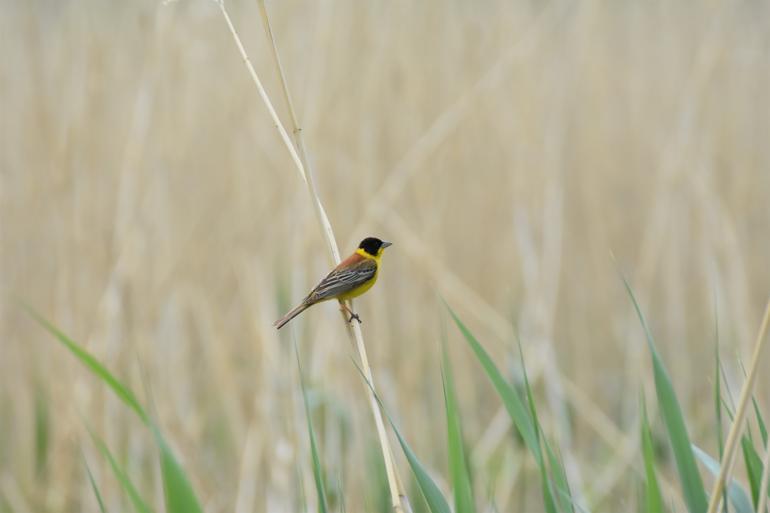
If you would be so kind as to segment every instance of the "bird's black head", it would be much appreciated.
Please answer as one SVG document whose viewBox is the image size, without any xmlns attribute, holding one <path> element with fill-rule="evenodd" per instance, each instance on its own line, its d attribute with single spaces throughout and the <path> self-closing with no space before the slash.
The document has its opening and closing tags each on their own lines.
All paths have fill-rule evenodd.
<svg viewBox="0 0 770 513">
<path fill-rule="evenodd" d="M 359 245 L 359 249 L 363 250 L 363 251 L 372 256 L 379 256 L 385 248 L 391 245 L 392 243 L 385 241 L 379 239 L 374 237 L 368 237 L 363 239 Z"/>
</svg>

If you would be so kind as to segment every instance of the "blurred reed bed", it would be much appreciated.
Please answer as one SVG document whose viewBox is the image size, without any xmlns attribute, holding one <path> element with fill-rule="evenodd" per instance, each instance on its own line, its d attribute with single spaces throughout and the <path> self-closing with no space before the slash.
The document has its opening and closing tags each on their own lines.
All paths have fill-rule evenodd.
<svg viewBox="0 0 770 513">
<path fill-rule="evenodd" d="M 519 336 L 538 416 L 579 505 L 606 512 L 633 504 L 651 447 L 665 503 L 685 508 L 675 460 L 655 400 L 654 375 L 641 331 L 616 270 L 629 274 L 677 393 L 692 441 L 713 457 L 718 455 L 714 421 L 714 342 L 718 335 L 725 383 L 737 401 L 752 345 L 770 282 L 768 260 L 770 91 L 768 7 L 761 3 L 507 3 L 392 3 L 268 2 L 288 81 L 321 196 L 344 253 L 363 235 L 378 234 L 396 242 L 377 287 L 358 303 L 378 393 L 405 440 L 447 498 L 455 483 L 444 433 L 451 398 L 442 391 L 441 325 L 448 323 L 443 297 L 490 354 L 506 381 L 526 392 L 516 341 Z M 159 424 L 206 511 L 299 511 L 317 506 L 307 422 L 293 348 L 275 334 L 270 322 L 329 267 L 312 209 L 213 2 L 55 3 L 40 1 L 1 4 L 0 131 L 0 290 L 17 294 L 78 342 L 134 391 Z M 155 511 L 164 508 L 163 478 L 152 432 L 15 307 L 3 300 L 0 346 L 0 507 L 10 511 L 97 511 L 87 465 L 109 512 L 130 509 L 129 501 L 84 425 L 85 418 Z M 366 395 L 333 305 L 311 312 L 294 327 L 330 510 L 381 511 L 389 501 Z M 537 466 L 458 332 L 447 327 L 447 350 L 476 505 L 504 510 L 544 508 Z M 280 93 L 255 1 L 226 5 L 270 94 Z M 759 491 L 764 455 L 740 444 L 748 464 L 737 476 Z M 646 389 L 651 445 L 640 436 L 639 390 Z M 767 376 L 757 376 L 757 411 L 766 411 Z M 410 489 L 410 464 L 399 452 L 396 464 Z"/>
</svg>

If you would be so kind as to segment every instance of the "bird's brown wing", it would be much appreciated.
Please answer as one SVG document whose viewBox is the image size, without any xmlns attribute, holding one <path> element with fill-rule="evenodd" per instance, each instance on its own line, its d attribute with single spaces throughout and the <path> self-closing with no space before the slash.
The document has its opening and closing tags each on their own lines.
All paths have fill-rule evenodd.
<svg viewBox="0 0 770 513">
<path fill-rule="evenodd" d="M 311 304 L 338 296 L 350 291 L 363 284 L 375 276 L 377 268 L 377 263 L 373 260 L 360 257 L 361 259 L 348 264 L 348 261 L 343 262 L 326 276 L 310 293 L 304 301 L 305 304 Z"/>
</svg>

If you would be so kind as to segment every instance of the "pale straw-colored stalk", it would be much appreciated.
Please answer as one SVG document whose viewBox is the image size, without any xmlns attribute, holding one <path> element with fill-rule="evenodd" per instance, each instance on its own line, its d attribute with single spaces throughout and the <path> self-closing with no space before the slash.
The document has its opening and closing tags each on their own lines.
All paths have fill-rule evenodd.
<svg viewBox="0 0 770 513">
<path fill-rule="evenodd" d="M 767 304 L 759 332 L 756 340 L 748 374 L 742 388 L 733 423 L 730 429 L 725 445 L 723 461 L 718 477 L 713 487 L 707 512 L 716 513 L 723 496 L 724 488 L 733 465 L 737 446 L 741 435 L 748 404 L 752 395 L 753 387 L 758 371 L 760 355 L 765 342 L 770 316 L 770 299 Z M 765 495 L 761 491 L 759 495 Z"/>
<path fill-rule="evenodd" d="M 296 148 L 279 118 L 249 58 L 225 7 L 224 2 L 220 0 L 218 4 L 223 16 L 246 67 L 295 165 L 307 187 L 319 222 L 323 232 L 333 261 L 338 264 L 341 259 L 331 225 L 318 195 L 311 170 L 308 164 L 300 129 L 298 125 L 270 25 L 268 16 L 263 0 L 258 0 L 259 7 L 272 52 L 273 61 L 280 78 L 284 100 L 289 112 Z M 393 511 L 404 512 L 404 505 L 409 509 L 408 502 L 401 490 L 384 422 L 373 389 L 367 386 L 370 405 L 373 413 L 384 461 Z M 360 326 L 354 323 L 348 323 L 348 334 L 353 337 L 360 357 L 362 368 L 366 378 L 373 388 L 373 379 Z M 347 317 L 343 311 L 343 318 L 347 324 Z"/>
</svg>

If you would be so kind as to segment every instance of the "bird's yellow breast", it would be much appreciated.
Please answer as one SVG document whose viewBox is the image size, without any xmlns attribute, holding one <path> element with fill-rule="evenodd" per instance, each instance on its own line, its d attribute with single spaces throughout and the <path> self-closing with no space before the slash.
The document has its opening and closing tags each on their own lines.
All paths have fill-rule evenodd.
<svg viewBox="0 0 770 513">
<path fill-rule="evenodd" d="M 379 272 L 381 260 L 380 255 L 376 256 L 373 256 L 360 249 L 355 252 L 365 258 L 376 261 L 376 270 L 373 277 L 361 285 L 339 296 L 338 299 L 343 300 L 348 300 L 359 296 L 366 292 L 374 285 L 377 280 Z"/>
</svg>

